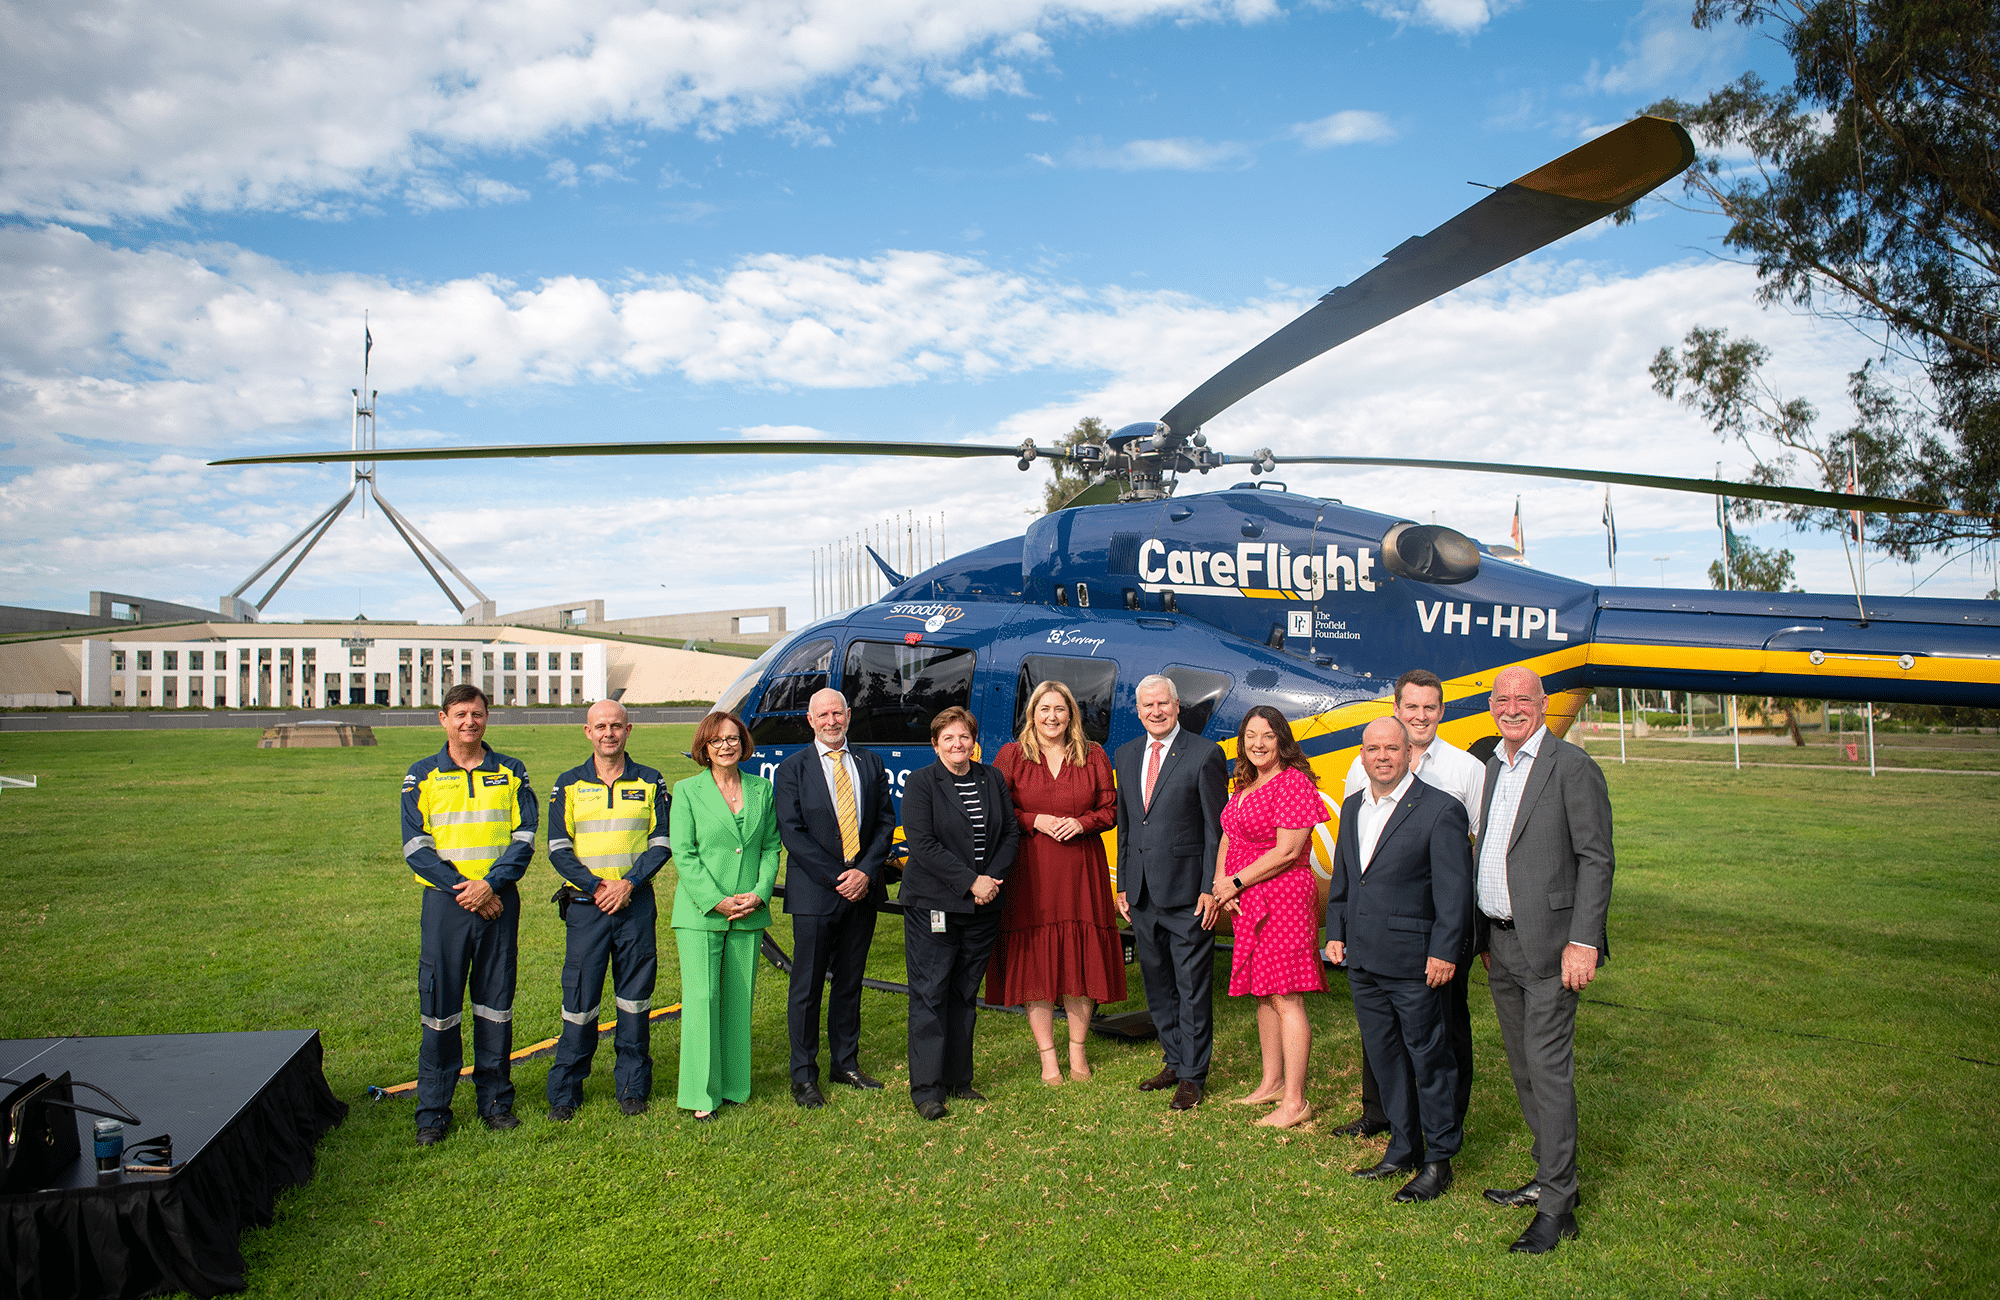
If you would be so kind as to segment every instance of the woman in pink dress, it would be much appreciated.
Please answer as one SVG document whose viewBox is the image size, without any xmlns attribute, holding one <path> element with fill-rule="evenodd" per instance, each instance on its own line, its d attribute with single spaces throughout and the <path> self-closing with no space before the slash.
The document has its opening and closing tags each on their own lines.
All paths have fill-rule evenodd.
<svg viewBox="0 0 2000 1300">
<path fill-rule="evenodd" d="M 1001 749 L 993 765 L 1006 778 L 1021 830 L 1019 853 L 1004 892 L 1000 934 L 987 972 L 986 997 L 991 1004 L 1024 1006 L 1040 1053 L 1041 1078 L 1048 1085 L 1063 1082 L 1054 1037 L 1054 1009 L 1060 999 L 1067 1014 L 1071 1079 L 1089 1079 L 1086 1042 L 1095 1003 L 1125 1001 L 1127 993 L 1115 907 L 1101 834 L 1116 823 L 1116 793 L 1111 765 L 1102 748 L 1085 737 L 1075 698 L 1063 683 L 1052 680 L 1039 684 L 1029 698 L 1021 736 Z"/>
<path fill-rule="evenodd" d="M 1237 1104 L 1280 1104 L 1255 1123 L 1288 1129 L 1311 1118 L 1303 1093 L 1311 1035 L 1303 994 L 1325 989 L 1317 945 L 1318 895 L 1309 859 L 1312 828 L 1329 819 L 1309 764 L 1282 714 L 1267 705 L 1249 709 L 1240 725 L 1232 796 L 1223 811 L 1214 898 L 1235 916 L 1230 996 L 1255 995 L 1263 1075 L 1260 1085 Z"/>
</svg>

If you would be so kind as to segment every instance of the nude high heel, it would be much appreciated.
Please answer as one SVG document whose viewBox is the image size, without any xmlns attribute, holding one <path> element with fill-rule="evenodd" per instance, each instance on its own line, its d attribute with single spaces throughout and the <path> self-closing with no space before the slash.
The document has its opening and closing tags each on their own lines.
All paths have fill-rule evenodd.
<svg viewBox="0 0 2000 1300">
<path fill-rule="evenodd" d="M 1041 1070 L 1041 1080 L 1045 1086 L 1059 1086 L 1064 1082 L 1060 1068 L 1056 1061 L 1056 1047 L 1038 1048 L 1042 1059 Z"/>
</svg>

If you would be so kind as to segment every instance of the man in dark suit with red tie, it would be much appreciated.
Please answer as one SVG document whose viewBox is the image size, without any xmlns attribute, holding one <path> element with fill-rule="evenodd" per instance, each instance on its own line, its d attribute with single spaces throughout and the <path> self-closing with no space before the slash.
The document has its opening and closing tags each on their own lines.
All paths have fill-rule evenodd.
<svg viewBox="0 0 2000 1300">
<path fill-rule="evenodd" d="M 1189 1110 L 1203 1099 L 1213 1043 L 1212 994 L 1216 905 L 1210 890 L 1220 839 L 1220 815 L 1227 798 L 1226 761 L 1218 745 L 1181 727 L 1178 688 L 1170 678 L 1156 675 L 1141 679 L 1135 691 L 1137 710 L 1146 734 L 1119 747 L 1113 764 L 1117 782 L 1117 907 L 1132 926 L 1150 1014 L 1165 1052 L 1163 1070 L 1138 1085 L 1144 1091 L 1173 1089 L 1171 1109 Z"/>
<path fill-rule="evenodd" d="M 1344 963 L 1367 1058 L 1373 1061 L 1392 1135 L 1382 1161 L 1353 1173 L 1367 1179 L 1414 1174 L 1393 1198 L 1404 1203 L 1433 1200 L 1452 1185 L 1451 1157 L 1461 1148 L 1462 1127 L 1454 1102 L 1459 1067 L 1447 1033 L 1443 992 L 1455 974 L 1472 921 L 1472 871 L 1468 816 L 1459 799 L 1418 779 L 1410 769 L 1410 739 L 1402 721 L 1381 717 L 1364 728 L 1360 755 L 1369 783 L 1343 804 L 1326 918 L 1327 959 Z"/>
<path fill-rule="evenodd" d="M 861 1090 L 882 1089 L 882 1084 L 862 1071 L 858 1056 L 862 980 L 879 904 L 887 898 L 882 875 L 896 823 L 888 776 L 879 756 L 848 744 L 849 707 L 839 690 L 824 689 L 811 696 L 808 714 L 816 742 L 782 761 L 773 778 L 775 808 L 780 838 L 786 850 L 785 911 L 792 918 L 794 945 L 788 1007 L 792 1091 L 796 1104 L 811 1109 L 825 1104 L 818 1082 L 819 1019 L 822 987 L 832 976 L 826 1011 L 833 1080 Z"/>
</svg>

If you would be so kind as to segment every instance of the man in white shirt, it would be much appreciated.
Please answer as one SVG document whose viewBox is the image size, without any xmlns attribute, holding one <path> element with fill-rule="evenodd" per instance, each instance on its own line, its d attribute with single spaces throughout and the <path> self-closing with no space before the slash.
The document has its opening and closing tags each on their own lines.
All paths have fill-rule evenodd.
<svg viewBox="0 0 2000 1300">
<path fill-rule="evenodd" d="M 1371 721 L 1363 732 L 1362 754 L 1369 785 L 1343 803 L 1325 922 L 1328 960 L 1345 963 L 1365 1052 L 1379 1063 L 1383 1103 L 1392 1136 L 1380 1163 L 1351 1171 L 1360 1179 L 1381 1179 L 1401 1172 L 1415 1175 L 1393 1198 L 1399 1202 L 1429 1201 L 1444 1193 L 1452 1184 L 1451 1159 L 1462 1143 L 1462 1124 L 1454 1109 L 1457 1069 L 1444 1022 L 1442 993 L 1460 968 L 1472 919 L 1472 872 L 1466 812 L 1457 799 L 1417 778 L 1409 769 L 1407 732 L 1398 720 L 1387 718 Z"/>
<path fill-rule="evenodd" d="M 1483 764 L 1436 733 L 1444 715 L 1442 682 L 1428 670 L 1412 669 L 1396 679 L 1393 718 L 1403 723 L 1410 740 L 1410 771 L 1425 782 L 1454 796 L 1467 811 L 1471 834 L 1477 836 L 1485 775 Z M 1456 972 L 1444 995 L 1446 1028 L 1458 1070 L 1454 1103 L 1461 1125 L 1469 1103 L 1473 1074 L 1473 1056 L 1468 994 L 1471 951 L 1466 951 L 1455 964 Z M 1371 1136 L 1390 1130 L 1389 1120 L 1382 1107 L 1380 1086 L 1365 1050 L 1362 1065 L 1362 1117 L 1333 1131 L 1344 1136 Z M 1364 788 L 1368 780 L 1358 754 L 1347 775 L 1343 801 Z"/>
</svg>

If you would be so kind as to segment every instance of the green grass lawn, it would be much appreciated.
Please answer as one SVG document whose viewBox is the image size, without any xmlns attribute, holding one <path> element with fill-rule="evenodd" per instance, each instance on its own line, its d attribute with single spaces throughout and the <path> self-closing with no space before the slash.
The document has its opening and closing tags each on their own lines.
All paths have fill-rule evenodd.
<svg viewBox="0 0 2000 1300">
<path fill-rule="evenodd" d="M 1327 1121 L 1286 1135 L 1256 1128 L 1227 1099 L 1254 1084 L 1257 1056 L 1252 1008 L 1221 998 L 1212 1103 L 1181 1116 L 1132 1086 L 1158 1067 L 1155 1045 L 1095 1042 L 1096 1081 L 1045 1090 L 1020 1017 L 981 1017 L 978 1081 L 992 1099 L 926 1125 L 907 1104 L 903 1008 L 893 995 L 865 994 L 863 1063 L 892 1086 L 803 1113 L 787 1095 L 783 981 L 765 967 L 757 994 L 756 1098 L 714 1124 L 694 1126 L 672 1108 L 678 1029 L 656 1026 L 656 1110 L 627 1120 L 612 1105 L 608 1043 L 574 1124 L 542 1119 L 545 1060 L 516 1068 L 523 1127 L 502 1135 L 464 1124 L 438 1149 L 413 1147 L 410 1101 L 365 1102 L 364 1088 L 414 1076 L 417 888 L 400 862 L 394 807 L 402 769 L 440 743 L 429 730 L 383 729 L 373 750 L 254 750 L 255 731 L 0 735 L 0 772 L 39 775 L 40 789 L 0 795 L 0 1037 L 317 1027 L 330 1084 L 354 1110 L 322 1143 L 316 1180 L 282 1198 L 276 1225 L 243 1238 L 255 1295 L 1171 1296 L 1414 1295 L 1716 1296 L 1993 1294 L 2000 1203 L 2000 928 L 2000 779 L 1607 763 L 1621 858 L 1610 928 L 1613 956 L 1578 1015 L 1584 1238 L 1538 1260 L 1504 1252 L 1526 1216 L 1485 1204 L 1479 1188 L 1523 1182 L 1533 1167 L 1482 979 L 1472 993 L 1479 1069 L 1456 1188 L 1437 1204 L 1404 1208 L 1346 1174 L 1382 1147 L 1327 1134 L 1358 1108 L 1358 1046 L 1344 983 L 1311 1002 L 1316 1032 L 1310 1099 Z M 515 1039 L 524 1044 L 557 1031 L 561 941 L 545 859 L 527 880 Z M 539 791 L 587 753 L 578 727 L 496 729 L 493 743 L 527 761 Z M 634 753 L 675 775 L 690 727 L 639 730 Z M 883 918 L 872 967 L 900 978 L 899 922 Z M 663 931 L 660 1004 L 679 997 L 671 939 Z"/>
</svg>

